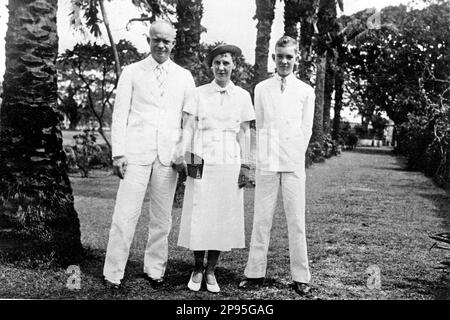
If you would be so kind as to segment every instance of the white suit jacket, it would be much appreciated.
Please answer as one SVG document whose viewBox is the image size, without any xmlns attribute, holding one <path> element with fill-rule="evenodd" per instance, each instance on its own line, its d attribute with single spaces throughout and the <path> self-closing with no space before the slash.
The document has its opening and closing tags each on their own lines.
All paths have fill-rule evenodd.
<svg viewBox="0 0 450 320">
<path fill-rule="evenodd" d="M 257 136 L 257 169 L 265 171 L 294 171 L 304 167 L 304 163 L 305 155 L 312 132 L 314 113 L 315 94 L 314 89 L 291 74 L 286 79 L 286 89 L 281 93 L 281 78 L 276 75 L 259 83 L 255 88 L 255 105 Z"/>
<path fill-rule="evenodd" d="M 194 80 L 190 72 L 174 63 L 170 59 L 163 63 L 167 71 L 167 77 L 165 83 L 165 94 L 161 97 L 154 69 L 158 64 L 150 55 L 143 60 L 125 67 L 121 74 L 118 84 L 112 119 L 112 157 L 125 155 L 129 163 L 144 165 L 150 164 L 158 157 L 163 165 L 170 165 L 175 148 L 181 137 L 181 126 L 182 112 L 184 108 L 193 108 L 191 105 L 196 103 L 196 93 Z"/>
</svg>

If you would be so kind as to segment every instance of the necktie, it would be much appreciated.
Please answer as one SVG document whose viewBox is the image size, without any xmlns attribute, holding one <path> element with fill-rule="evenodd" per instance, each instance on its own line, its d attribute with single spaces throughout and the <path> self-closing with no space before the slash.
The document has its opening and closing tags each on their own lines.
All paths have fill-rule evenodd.
<svg viewBox="0 0 450 320">
<path fill-rule="evenodd" d="M 166 77 L 167 74 L 165 69 L 159 63 L 155 69 L 156 78 L 158 83 L 158 87 L 160 94 L 161 98 L 164 94 L 164 93 Z"/>
<path fill-rule="evenodd" d="M 287 78 L 283 77 L 281 79 L 281 92 L 285 92 L 284 91 L 286 87 L 286 79 Z"/>
</svg>

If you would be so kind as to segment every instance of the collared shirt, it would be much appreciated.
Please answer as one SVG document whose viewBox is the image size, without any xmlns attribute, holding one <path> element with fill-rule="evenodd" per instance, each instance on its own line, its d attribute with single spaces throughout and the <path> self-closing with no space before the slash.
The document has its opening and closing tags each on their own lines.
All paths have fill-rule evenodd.
<svg viewBox="0 0 450 320">
<path fill-rule="evenodd" d="M 279 80 L 279 87 L 282 93 L 283 93 L 286 88 L 288 80 L 288 79 L 292 79 L 293 76 L 294 78 L 293 74 L 291 74 L 286 77 L 282 77 L 277 74 L 275 74 L 274 77 L 278 82 Z M 289 81 L 292 82 L 292 80 Z"/>
<path fill-rule="evenodd" d="M 157 82 L 160 92 L 160 96 L 164 96 L 166 92 L 166 84 L 168 73 L 169 73 L 171 60 L 169 59 L 162 63 L 157 63 L 159 62 L 155 61 L 153 57 L 151 57 L 151 62 L 153 70 L 154 73 L 157 80 Z"/>
<path fill-rule="evenodd" d="M 314 89 L 291 74 L 286 77 L 286 86 L 283 92 L 281 90 L 281 77 L 276 75 L 259 83 L 255 88 L 255 105 L 257 136 L 257 169 L 265 171 L 277 172 L 286 171 L 296 171 L 304 162 L 305 154 L 312 131 L 315 98 Z"/>
<path fill-rule="evenodd" d="M 225 95 L 228 95 L 228 100 L 231 95 L 235 87 L 234 83 L 231 81 L 230 80 L 226 87 L 222 87 L 217 84 L 216 81 L 212 81 L 210 84 L 216 91 L 220 93 L 220 105 L 223 105 L 226 98 L 225 99 Z"/>
<path fill-rule="evenodd" d="M 196 128 L 194 134 L 193 146 L 191 148 L 195 153 L 204 158 L 206 164 L 228 164 L 240 162 L 240 150 L 237 141 L 237 135 L 239 132 L 241 123 L 255 119 L 254 109 L 251 101 L 250 94 L 245 90 L 231 82 L 224 88 L 220 87 L 214 80 L 210 83 L 197 88 L 198 96 L 198 101 L 197 108 L 189 110 L 185 109 L 183 110 L 197 117 Z"/>
</svg>

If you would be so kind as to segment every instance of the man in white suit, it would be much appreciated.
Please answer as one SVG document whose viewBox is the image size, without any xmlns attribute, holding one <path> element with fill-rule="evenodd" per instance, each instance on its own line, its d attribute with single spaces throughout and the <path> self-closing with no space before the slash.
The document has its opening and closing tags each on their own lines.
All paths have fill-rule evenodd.
<svg viewBox="0 0 450 320">
<path fill-rule="evenodd" d="M 246 279 L 239 284 L 240 289 L 254 288 L 261 285 L 266 274 L 267 258 L 273 215 L 276 207 L 277 197 L 280 187 L 282 195 L 288 228 L 291 273 L 294 283 L 294 288 L 297 293 L 304 296 L 312 297 L 311 289 L 309 285 L 310 279 L 305 232 L 305 155 L 312 131 L 315 97 L 313 88 L 295 77 L 293 71 L 298 52 L 297 41 L 285 35 L 276 42 L 274 58 L 277 73 L 273 77 L 259 83 L 255 88 L 255 104 L 257 139 L 257 159 L 255 181 L 255 208 L 252 234 L 248 261 L 244 272 Z"/>
<path fill-rule="evenodd" d="M 151 54 L 143 60 L 125 67 L 119 79 L 112 121 L 112 147 L 113 165 L 120 180 L 109 237 L 103 273 L 106 285 L 118 290 L 123 276 L 135 230 L 148 184 L 150 196 L 150 211 L 149 234 L 144 257 L 144 276 L 154 288 L 162 286 L 168 257 L 168 237 L 172 222 L 171 213 L 177 178 L 177 171 L 172 168 L 173 164 L 183 166 L 183 159 L 177 156 L 181 139 L 181 121 L 184 108 L 192 109 L 195 102 L 195 84 L 191 73 L 171 61 L 170 54 L 174 46 L 176 32 L 171 23 L 164 21 L 158 21 L 151 24 L 149 41 Z"/>
</svg>

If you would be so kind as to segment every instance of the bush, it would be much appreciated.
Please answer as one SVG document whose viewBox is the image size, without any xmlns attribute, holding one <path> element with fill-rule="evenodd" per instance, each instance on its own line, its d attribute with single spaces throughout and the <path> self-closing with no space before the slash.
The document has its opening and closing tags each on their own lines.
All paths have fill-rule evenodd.
<svg viewBox="0 0 450 320">
<path fill-rule="evenodd" d="M 349 134 L 346 141 L 345 140 L 345 145 L 346 145 L 348 149 L 353 150 L 356 146 L 358 142 L 358 138 L 355 133 L 350 133 L 352 134 Z"/>
<path fill-rule="evenodd" d="M 407 160 L 408 169 L 422 171 L 428 176 L 433 177 L 434 181 L 439 185 L 446 188 L 450 187 L 450 106 L 445 104 L 440 107 L 430 104 L 422 115 L 417 115 L 409 114 L 406 122 L 396 127 L 397 152 L 406 156 Z"/>
<path fill-rule="evenodd" d="M 64 151 L 66 154 L 69 170 L 80 172 L 82 177 L 88 177 L 89 171 L 93 168 L 102 168 L 111 166 L 111 158 L 108 146 L 104 145 L 99 145 L 96 143 L 97 137 L 96 139 L 97 133 L 91 129 L 86 129 L 81 133 L 74 136 L 75 144 L 72 146 L 64 146 Z"/>
</svg>

